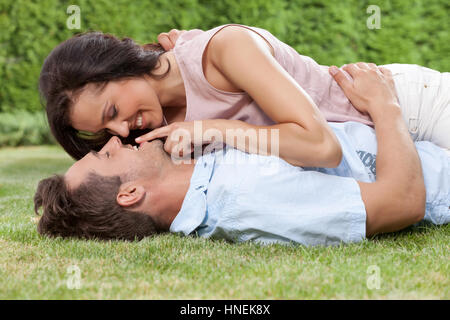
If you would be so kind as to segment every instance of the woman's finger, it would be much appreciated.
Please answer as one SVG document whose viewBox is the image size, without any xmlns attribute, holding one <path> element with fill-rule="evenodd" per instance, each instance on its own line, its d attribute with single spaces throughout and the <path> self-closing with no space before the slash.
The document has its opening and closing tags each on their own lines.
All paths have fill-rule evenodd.
<svg viewBox="0 0 450 320">
<path fill-rule="evenodd" d="M 135 140 L 137 143 L 141 143 L 146 141 L 150 141 L 154 139 L 168 136 L 169 132 L 170 134 L 170 130 L 169 126 L 165 126 L 152 130 L 152 131 L 141 136 L 135 139 Z"/>
<path fill-rule="evenodd" d="M 374 70 L 378 68 L 376 64 L 372 63 L 368 63 L 369 68 L 374 69 Z"/>
</svg>

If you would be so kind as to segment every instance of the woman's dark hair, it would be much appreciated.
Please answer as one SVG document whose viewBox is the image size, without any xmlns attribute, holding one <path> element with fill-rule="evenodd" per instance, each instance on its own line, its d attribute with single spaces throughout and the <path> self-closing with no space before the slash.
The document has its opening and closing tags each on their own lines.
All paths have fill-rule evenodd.
<svg viewBox="0 0 450 320">
<path fill-rule="evenodd" d="M 129 38 L 119 39 L 112 35 L 99 32 L 89 32 L 74 36 L 55 47 L 45 60 L 40 74 L 39 85 L 41 97 L 45 102 L 46 111 L 49 124 L 52 133 L 64 150 L 77 160 L 81 158 L 91 150 L 99 151 L 112 135 L 104 131 L 93 134 L 80 132 L 72 127 L 69 117 L 70 111 L 77 96 L 85 86 L 90 83 L 96 84 L 101 88 L 110 81 L 147 75 L 159 80 L 164 77 L 170 72 L 170 62 L 167 72 L 161 75 L 155 75 L 150 73 L 157 65 L 160 57 L 165 51 L 159 43 L 153 43 L 141 46 Z M 148 131 L 134 130 L 126 139 L 121 138 L 124 143 L 135 144 L 134 138 Z"/>
<path fill-rule="evenodd" d="M 107 240 L 111 239 L 134 240 L 139 240 L 147 236 L 163 232 L 148 214 L 126 210 L 116 202 L 116 196 L 121 184 L 120 176 L 104 177 L 91 172 L 86 181 L 74 190 L 69 190 L 65 183 L 64 177 L 60 175 L 55 175 L 39 182 L 34 198 L 34 204 L 36 215 L 41 207 L 43 212 L 37 227 L 39 234 L 51 237 L 73 237 L 87 239 L 98 239 Z"/>
</svg>

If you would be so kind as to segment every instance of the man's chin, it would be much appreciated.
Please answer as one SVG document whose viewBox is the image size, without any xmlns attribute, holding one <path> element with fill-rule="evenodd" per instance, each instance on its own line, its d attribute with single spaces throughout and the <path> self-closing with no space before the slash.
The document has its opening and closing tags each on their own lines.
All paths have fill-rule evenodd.
<svg viewBox="0 0 450 320">
<path fill-rule="evenodd" d="M 162 147 L 164 144 L 163 140 L 158 138 L 151 141 L 146 141 L 141 144 L 140 145 L 138 149 L 143 151 L 143 150 L 147 149 L 151 147 Z"/>
</svg>

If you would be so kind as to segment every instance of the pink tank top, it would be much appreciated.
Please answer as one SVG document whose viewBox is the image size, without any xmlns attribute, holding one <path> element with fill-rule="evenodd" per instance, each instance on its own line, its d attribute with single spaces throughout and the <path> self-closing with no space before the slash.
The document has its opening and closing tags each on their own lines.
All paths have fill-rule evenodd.
<svg viewBox="0 0 450 320">
<path fill-rule="evenodd" d="M 238 25 L 254 31 L 260 35 L 270 43 L 274 50 L 274 57 L 280 64 L 310 96 L 324 115 L 327 121 L 341 122 L 346 121 L 358 121 L 369 125 L 373 125 L 368 116 L 361 113 L 352 105 L 334 79 L 329 75 L 327 66 L 321 66 L 309 57 L 301 55 L 293 48 L 279 40 L 268 31 L 260 28 L 236 24 L 225 24 L 206 31 L 198 29 L 189 30 L 179 37 L 173 50 L 174 55 L 178 63 L 185 87 L 186 93 L 186 114 L 185 121 L 212 119 L 230 119 L 241 120 L 254 125 L 271 125 L 275 123 L 272 119 L 268 117 L 247 92 L 236 93 L 223 91 L 212 86 L 205 78 L 202 65 L 202 56 L 207 44 L 214 34 L 224 27 L 230 25 Z"/>
</svg>

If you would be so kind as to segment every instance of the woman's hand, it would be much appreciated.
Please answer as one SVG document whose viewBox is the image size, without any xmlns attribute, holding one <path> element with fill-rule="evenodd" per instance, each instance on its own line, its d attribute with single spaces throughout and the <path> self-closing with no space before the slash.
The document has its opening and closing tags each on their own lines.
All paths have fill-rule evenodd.
<svg viewBox="0 0 450 320">
<path fill-rule="evenodd" d="M 354 64 L 345 65 L 342 69 L 350 74 L 354 81 L 347 78 L 343 71 L 334 66 L 329 67 L 330 73 L 343 90 L 346 96 L 359 111 L 370 114 L 377 111 L 384 106 L 398 105 L 398 102 L 395 87 L 391 72 L 387 68 L 378 67 L 372 63 L 359 62 Z"/>
<path fill-rule="evenodd" d="M 174 48 L 176 42 L 180 35 L 188 31 L 184 30 L 181 30 L 173 29 L 166 33 L 160 33 L 157 38 L 158 41 L 165 50 L 168 51 Z"/>
<path fill-rule="evenodd" d="M 201 126 L 199 128 L 199 132 L 195 133 L 201 137 L 198 140 L 194 134 L 195 126 L 193 121 L 189 122 L 174 122 L 166 126 L 157 128 L 135 139 L 139 144 L 159 138 L 166 138 L 164 145 L 164 150 L 169 154 L 177 158 L 181 158 L 186 157 L 192 153 L 195 142 L 201 145 L 202 143 L 201 138 L 203 134 Z"/>
</svg>

